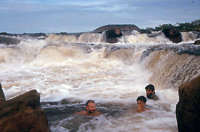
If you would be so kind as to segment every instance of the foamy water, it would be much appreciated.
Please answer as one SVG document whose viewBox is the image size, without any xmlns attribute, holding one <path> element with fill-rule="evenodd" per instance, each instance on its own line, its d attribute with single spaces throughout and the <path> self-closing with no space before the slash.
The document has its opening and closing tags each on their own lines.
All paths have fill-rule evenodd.
<svg viewBox="0 0 200 132">
<path fill-rule="evenodd" d="M 155 132 L 176 132 L 177 128 L 175 111 L 175 107 L 178 99 L 177 85 L 200 73 L 191 69 L 200 69 L 198 63 L 200 58 L 193 55 L 180 55 L 175 52 L 183 51 L 184 47 L 182 43 L 174 47 L 174 51 L 167 47 L 173 48 L 173 44 L 159 32 L 156 37 L 151 37 L 145 34 L 140 34 L 134 32 L 127 36 L 125 35 L 119 38 L 119 43 L 115 44 L 104 43 L 104 38 L 103 34 L 93 33 L 84 33 L 78 36 L 70 35 L 50 35 L 46 40 L 24 39 L 17 45 L 0 45 L 0 78 L 6 98 L 10 99 L 35 88 L 41 95 L 42 108 L 46 111 L 51 131 L 56 132 L 76 131 L 81 132 L 89 131 L 94 132 L 114 132 L 128 132 L 132 131 L 137 132 L 144 132 L 148 131 Z M 147 107 L 151 110 L 141 113 L 135 113 L 137 96 L 145 95 L 145 86 L 153 82 L 156 87 L 156 93 L 159 97 L 158 101 L 147 100 Z M 96 117 L 85 117 L 72 114 L 85 108 L 84 103 L 89 99 L 96 100 L 97 108 L 103 115 Z M 195 39 L 191 34 L 183 33 L 185 42 L 189 42 Z M 197 49 L 198 47 L 192 47 L 188 46 L 188 49 Z M 188 75 L 189 69 L 193 70 L 189 73 L 192 75 Z M 180 66 L 184 66 L 184 68 L 176 68 Z M 157 45 L 162 43 L 166 45 Z M 152 51 L 150 48 L 154 46 Z M 183 63 L 187 61 L 191 63 Z M 178 76 L 180 73 L 182 76 Z"/>
<path fill-rule="evenodd" d="M 200 57 L 190 54 L 192 53 L 198 53 L 200 47 L 181 44 L 175 45 L 160 33 L 156 33 L 153 37 L 146 34 L 140 34 L 136 31 L 128 35 L 124 35 L 119 39 L 119 43 L 113 44 L 104 43 L 104 33 L 85 33 L 77 35 L 49 35 L 46 40 L 24 39 L 17 45 L 4 45 L 0 44 L 0 81 L 2 84 L 6 99 L 10 99 L 26 92 L 30 90 L 35 89 L 39 92 L 43 108 L 46 112 L 50 127 L 52 132 L 62 132 L 73 131 L 83 132 L 87 131 L 96 132 L 114 132 L 128 132 L 132 131 L 137 132 L 177 132 L 177 127 L 175 111 L 175 107 L 178 101 L 178 95 L 177 88 L 181 83 L 191 79 L 195 76 L 200 74 Z M 152 82 L 156 87 L 156 93 L 159 97 L 158 101 L 147 100 L 147 107 L 151 110 L 141 113 L 135 113 L 137 96 L 145 95 L 145 86 Z M 87 117 L 74 115 L 75 112 L 84 110 L 84 104 L 89 99 L 96 100 L 97 108 L 103 115 L 96 117 Z M 191 33 L 182 33 L 184 42 L 189 42 L 193 41 L 198 37 Z M 190 53 L 179 55 L 183 52 Z"/>
<path fill-rule="evenodd" d="M 132 44 L 118 44 L 115 46 L 110 46 L 106 44 L 98 44 L 94 45 L 82 44 L 59 43 L 51 44 L 44 40 L 28 40 L 26 41 L 22 41 L 18 46 L 1 46 L 0 53 L 0 81 L 2 84 L 7 99 L 13 98 L 30 90 L 35 89 L 41 94 L 41 102 L 58 102 L 56 105 L 46 104 L 41 106 L 46 110 L 51 130 L 56 132 L 73 131 L 77 131 L 81 132 L 86 131 L 105 131 L 109 132 L 114 131 L 141 131 L 139 132 L 148 131 L 177 131 L 177 127 L 175 115 L 175 106 L 178 100 L 178 96 L 176 88 L 163 89 L 156 86 L 156 92 L 160 99 L 158 102 L 148 100 L 147 104 L 150 109 L 149 111 L 142 113 L 135 113 L 134 110 L 136 106 L 136 98 L 141 95 L 145 95 L 145 86 L 150 83 L 151 72 L 147 70 L 145 63 L 141 59 L 142 53 L 149 46 L 136 46 Z M 84 109 L 84 102 L 91 98 L 97 102 L 97 108 L 104 114 L 98 117 L 92 118 L 73 116 L 71 115 L 75 112 Z M 69 103 L 60 104 L 59 102 L 63 99 L 67 100 Z M 64 116 L 53 117 L 60 114 L 62 112 Z M 72 106 L 73 110 L 69 110 Z"/>
</svg>

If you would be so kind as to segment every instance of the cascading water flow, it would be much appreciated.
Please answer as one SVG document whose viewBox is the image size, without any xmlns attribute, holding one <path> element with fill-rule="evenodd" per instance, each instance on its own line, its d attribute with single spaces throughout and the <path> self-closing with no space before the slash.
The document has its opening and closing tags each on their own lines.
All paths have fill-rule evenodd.
<svg viewBox="0 0 200 132">
<path fill-rule="evenodd" d="M 150 44 L 148 45 L 155 44 L 170 44 L 174 43 L 172 42 L 167 38 L 165 37 L 164 33 L 160 32 L 154 32 L 150 34 L 142 33 L 144 34 L 142 34 L 135 30 L 134 30 L 130 32 L 126 31 L 122 32 L 122 36 L 117 38 L 118 39 L 118 43 L 129 44 L 146 44 L 144 45 Z M 54 43 L 58 42 L 67 43 L 86 43 L 93 44 L 106 43 L 106 33 L 104 32 L 102 33 L 85 33 L 67 34 L 51 34 L 47 37 L 46 41 L 50 42 L 50 43 L 54 42 Z M 195 41 L 196 39 L 200 37 L 200 33 L 196 32 L 182 32 L 181 34 L 183 39 L 182 43 L 191 43 Z"/>
<path fill-rule="evenodd" d="M 139 34 L 135 31 L 128 35 L 124 35 L 120 38 L 118 43 L 110 44 L 105 42 L 105 37 L 103 33 L 88 33 L 65 35 L 49 35 L 45 40 L 29 39 L 21 39 L 20 43 L 16 45 L 0 45 L 0 79 L 7 99 L 15 97 L 30 90 L 35 89 L 39 92 L 43 108 L 47 115 L 50 127 L 52 132 L 76 131 L 80 132 L 87 131 L 141 131 L 168 131 L 177 132 L 177 127 L 175 113 L 175 106 L 178 100 L 178 94 L 177 89 L 180 84 L 191 79 L 200 74 L 200 46 L 193 45 L 189 43 L 181 44 L 173 44 L 169 40 L 159 33 L 154 37 L 143 34 Z M 154 84 L 159 100 L 157 101 L 147 100 L 147 106 L 150 110 L 143 113 L 135 113 L 137 96 L 145 95 L 145 86 L 150 83 Z M 90 99 L 95 100 L 97 109 L 104 114 L 97 117 L 89 117 L 74 115 L 74 113 L 85 109 L 84 103 Z M 191 41 L 197 39 L 194 37 L 185 41 Z"/>
</svg>

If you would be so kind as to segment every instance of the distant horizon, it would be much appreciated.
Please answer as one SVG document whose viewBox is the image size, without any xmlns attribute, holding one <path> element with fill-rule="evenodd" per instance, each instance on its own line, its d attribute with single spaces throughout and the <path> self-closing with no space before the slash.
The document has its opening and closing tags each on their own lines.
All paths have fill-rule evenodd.
<svg viewBox="0 0 200 132">
<path fill-rule="evenodd" d="M 60 1 L 54 0 L 1 0 L 0 3 L 0 32 L 4 32 L 16 34 L 29 33 L 56 33 L 65 32 L 69 33 L 86 32 L 90 32 L 101 26 L 113 24 L 116 25 L 129 24 L 133 24 L 142 29 L 158 27 L 159 25 L 166 24 L 172 24 L 190 22 L 200 19 L 200 0 L 146 0 L 142 1 L 138 0 L 84 0 L 58 0 Z"/>
<path fill-rule="evenodd" d="M 90 31 L 85 31 L 73 32 L 61 31 L 63 32 L 30 32 L 16 33 L 8 32 L 4 31 L 0 31 L 1 35 L 2 33 L 13 34 L 32 34 L 43 33 L 47 34 L 56 33 L 70 33 L 68 34 L 73 33 L 84 33 L 85 32 L 85 33 L 94 31 L 94 30 L 104 26 L 111 25 L 134 25 L 141 29 L 152 28 L 159 27 L 159 26 L 160 25 L 162 25 L 164 24 L 159 24 L 159 25 L 158 26 L 152 27 L 141 28 L 134 24 L 105 24 L 107 25 L 103 25 L 94 29 Z M 176 25 L 178 23 L 191 23 L 197 20 L 194 20 L 190 22 L 176 22 L 175 24 L 169 23 L 163 23 L 165 24 L 169 24 Z M 200 19 L 196 19 L 199 20 L 200 20 Z"/>
</svg>

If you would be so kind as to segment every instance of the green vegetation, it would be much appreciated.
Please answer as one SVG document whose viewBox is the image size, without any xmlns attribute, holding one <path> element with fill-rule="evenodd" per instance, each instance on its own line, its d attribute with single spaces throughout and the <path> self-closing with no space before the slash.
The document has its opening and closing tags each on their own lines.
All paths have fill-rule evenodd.
<svg viewBox="0 0 200 132">
<path fill-rule="evenodd" d="M 161 25 L 158 27 L 152 28 L 148 28 L 144 30 L 149 31 L 149 30 L 154 31 L 159 31 L 165 29 L 174 29 L 182 32 L 191 31 L 200 31 L 200 19 L 193 22 L 189 23 L 177 23 L 178 26 L 177 26 L 170 24 L 165 24 Z"/>
</svg>

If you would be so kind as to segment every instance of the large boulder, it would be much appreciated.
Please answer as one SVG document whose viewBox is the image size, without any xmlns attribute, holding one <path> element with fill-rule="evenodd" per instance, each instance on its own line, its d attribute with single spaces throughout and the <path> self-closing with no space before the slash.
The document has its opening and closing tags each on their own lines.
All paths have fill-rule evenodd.
<svg viewBox="0 0 200 132">
<path fill-rule="evenodd" d="M 35 89 L 24 94 L 12 99 L 7 101 L 0 104 L 0 132 L 49 132 L 50 130 L 48 126 L 48 122 L 46 116 L 44 112 L 40 107 L 40 96 Z"/>
<path fill-rule="evenodd" d="M 162 30 L 162 31 L 166 37 L 172 41 L 174 43 L 178 43 L 182 41 L 182 36 L 180 32 L 174 29 L 166 29 L 168 28 Z"/>
<path fill-rule="evenodd" d="M 179 132 L 199 132 L 200 130 L 200 76 L 189 82 L 187 82 L 183 84 L 179 87 L 179 101 L 176 107 L 176 115 L 178 126 L 178 128 Z"/>
</svg>

